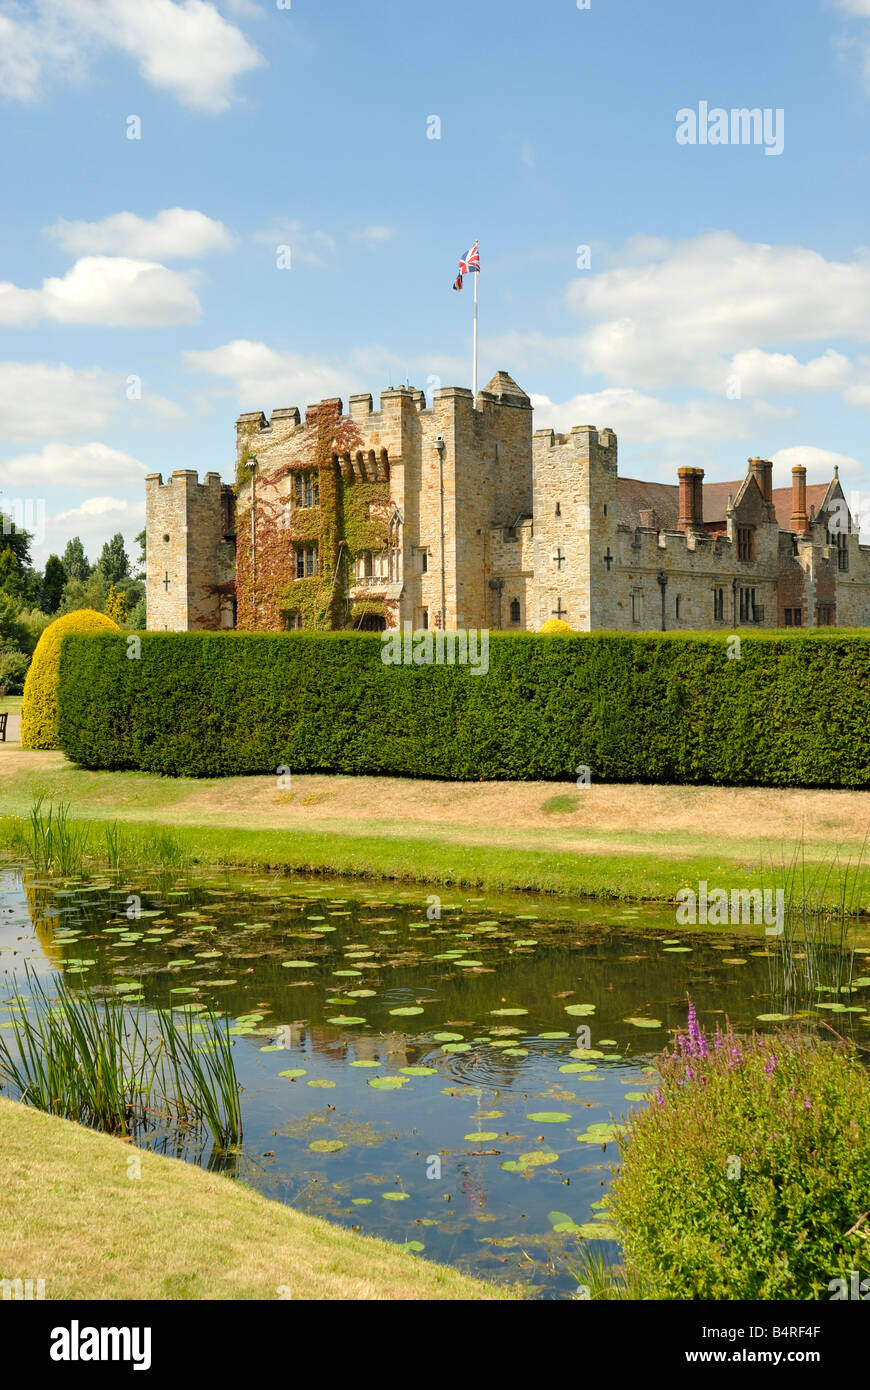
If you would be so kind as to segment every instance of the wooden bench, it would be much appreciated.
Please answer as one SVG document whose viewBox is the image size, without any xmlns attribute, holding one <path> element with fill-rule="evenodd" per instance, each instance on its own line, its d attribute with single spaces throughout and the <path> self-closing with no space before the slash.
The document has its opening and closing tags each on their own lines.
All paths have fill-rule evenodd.
<svg viewBox="0 0 870 1390">
<path fill-rule="evenodd" d="M 4 712 L 0 714 L 0 742 L 6 742 L 6 734 L 8 718 L 8 712 Z"/>
</svg>

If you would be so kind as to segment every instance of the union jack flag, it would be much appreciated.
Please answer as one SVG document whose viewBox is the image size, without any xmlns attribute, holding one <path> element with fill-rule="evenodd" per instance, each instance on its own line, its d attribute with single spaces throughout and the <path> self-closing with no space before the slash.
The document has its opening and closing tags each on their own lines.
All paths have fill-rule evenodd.
<svg viewBox="0 0 870 1390">
<path fill-rule="evenodd" d="M 453 285 L 454 290 L 461 291 L 463 287 L 463 277 L 472 272 L 479 272 L 480 268 L 479 245 L 476 241 L 471 250 L 467 253 L 466 257 L 460 260 L 459 265 L 459 274 Z"/>
</svg>

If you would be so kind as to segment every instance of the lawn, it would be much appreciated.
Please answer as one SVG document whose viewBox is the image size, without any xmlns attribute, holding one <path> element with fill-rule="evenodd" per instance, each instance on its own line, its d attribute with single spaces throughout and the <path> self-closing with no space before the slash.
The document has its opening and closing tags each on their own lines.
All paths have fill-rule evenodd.
<svg viewBox="0 0 870 1390">
<path fill-rule="evenodd" d="M 4 1216 L 0 1239 L 0 1278 L 45 1279 L 45 1299 L 148 1300 L 182 1299 L 335 1300 L 488 1300 L 516 1297 L 511 1289 L 493 1287 L 405 1252 L 397 1245 L 364 1236 L 267 1200 L 241 1184 L 180 1161 L 133 1149 L 125 1142 L 0 1098 L 0 1206 Z M 138 1161 L 140 1176 L 131 1176 L 131 1163 Z"/>
<path fill-rule="evenodd" d="M 131 841 L 168 826 L 191 857 L 203 863 L 267 867 L 480 888 L 672 901 L 678 888 L 701 880 L 769 886 L 797 853 L 806 861 L 807 871 L 834 898 L 842 864 L 859 865 L 859 900 L 870 904 L 870 865 L 865 865 L 864 841 L 870 818 L 869 794 L 855 791 L 595 785 L 579 790 L 546 783 L 451 783 L 388 778 L 294 775 L 289 789 L 264 776 L 200 780 L 162 777 L 136 772 L 92 772 L 74 767 L 59 753 L 26 751 L 0 744 L 0 851 L 9 847 L 13 816 L 26 817 L 36 797 L 67 803 L 73 816 L 92 822 L 91 846 L 99 854 L 106 821 L 118 821 Z"/>
</svg>

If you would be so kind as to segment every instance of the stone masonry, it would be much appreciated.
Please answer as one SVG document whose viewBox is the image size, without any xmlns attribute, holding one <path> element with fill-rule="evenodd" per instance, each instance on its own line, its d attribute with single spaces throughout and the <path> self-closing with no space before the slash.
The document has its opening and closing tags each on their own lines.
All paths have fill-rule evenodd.
<svg viewBox="0 0 870 1390">
<path fill-rule="evenodd" d="M 275 627 L 322 626 L 317 606 L 300 602 L 305 585 L 320 584 L 334 603 L 332 625 L 381 629 L 412 623 L 415 628 L 536 630 L 554 616 L 578 631 L 870 625 L 870 547 L 860 544 L 838 478 L 808 488 L 804 468 L 794 468 L 791 488 L 772 488 L 772 463 L 753 457 L 742 479 L 705 485 L 703 469 L 682 467 L 674 484 L 619 477 L 616 436 L 611 430 L 577 425 L 566 435 L 533 428 L 531 401 L 507 372 L 499 372 L 475 400 L 464 388 L 442 388 L 428 407 L 423 392 L 406 387 L 383 391 L 377 412 L 369 394 L 351 396 L 348 412 L 362 442 L 331 463 L 339 522 L 333 573 L 320 574 L 321 501 L 313 475 L 315 424 L 293 407 L 245 414 L 237 420 L 237 482 L 233 488 L 209 472 L 201 485 L 189 469 L 146 478 L 148 628 L 175 630 L 265 626 L 255 592 L 238 612 L 234 590 L 235 555 L 266 553 L 265 527 L 280 525 L 282 583 Z M 252 488 L 258 504 L 252 529 Z"/>
</svg>

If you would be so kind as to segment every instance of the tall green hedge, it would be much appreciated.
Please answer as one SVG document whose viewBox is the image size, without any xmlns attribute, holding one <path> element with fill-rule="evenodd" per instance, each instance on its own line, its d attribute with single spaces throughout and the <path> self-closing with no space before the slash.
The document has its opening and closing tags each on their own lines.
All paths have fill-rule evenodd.
<svg viewBox="0 0 870 1390">
<path fill-rule="evenodd" d="M 579 765 L 589 765 L 592 780 L 844 787 L 870 787 L 870 632 L 834 631 L 743 636 L 741 659 L 728 659 L 725 634 L 596 634 L 554 638 L 523 634 L 492 636 L 489 674 L 473 675 L 467 666 L 385 666 L 377 634 L 143 633 L 139 659 L 128 658 L 128 638 L 109 634 L 65 637 L 60 662 L 59 742 L 73 761 L 91 768 L 137 768 L 165 774 L 200 776 L 274 772 L 282 764 L 297 772 L 325 771 L 458 779 L 575 779 Z"/>
</svg>

